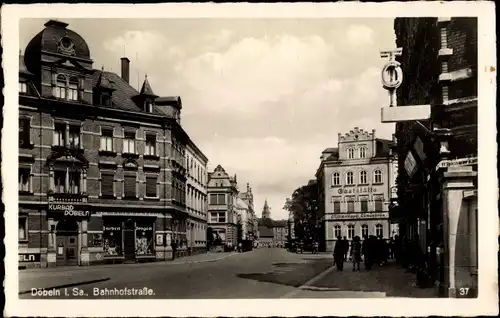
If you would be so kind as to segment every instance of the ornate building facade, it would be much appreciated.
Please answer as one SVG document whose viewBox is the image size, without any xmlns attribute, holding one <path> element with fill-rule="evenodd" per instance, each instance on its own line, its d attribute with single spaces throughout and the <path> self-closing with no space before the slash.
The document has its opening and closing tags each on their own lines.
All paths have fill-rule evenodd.
<svg viewBox="0 0 500 318">
<path fill-rule="evenodd" d="M 246 192 L 240 192 L 239 197 L 244 204 L 246 215 L 243 222 L 244 234 L 244 239 L 252 240 L 256 237 L 257 229 L 257 219 L 255 214 L 254 205 L 254 200 L 253 196 L 252 189 L 249 183 L 247 183 L 246 188 Z"/>
<path fill-rule="evenodd" d="M 391 150 L 392 141 L 376 138 L 375 129 L 370 132 L 355 127 L 351 132 L 338 135 L 338 148 L 328 148 L 322 153 L 320 166 L 316 174 L 319 192 L 319 202 L 318 220 L 324 233 L 324 242 L 320 248 L 332 251 L 338 236 L 345 236 L 350 240 L 356 235 L 362 237 L 372 235 L 387 238 L 391 237 L 388 205 L 395 183 L 397 169 L 396 162 Z"/>
<path fill-rule="evenodd" d="M 85 265 L 110 262 L 114 263 L 170 259 L 172 239 L 179 242 L 179 254 L 186 250 L 186 232 L 189 216 L 186 206 L 186 147 L 193 143 L 180 124 L 181 97 L 159 97 L 154 94 L 146 77 L 140 91 L 135 90 L 129 83 L 130 61 L 126 58 L 121 59 L 122 75 L 94 69 L 89 47 L 84 39 L 62 22 L 51 20 L 45 24 L 45 28 L 30 41 L 19 61 L 19 266 L 40 267 L 67 265 Z"/>
</svg>

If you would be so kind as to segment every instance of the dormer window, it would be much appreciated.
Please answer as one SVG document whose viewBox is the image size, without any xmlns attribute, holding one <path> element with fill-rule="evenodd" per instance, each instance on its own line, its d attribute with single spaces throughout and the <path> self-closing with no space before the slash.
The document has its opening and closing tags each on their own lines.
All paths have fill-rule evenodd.
<svg viewBox="0 0 500 318">
<path fill-rule="evenodd" d="M 19 92 L 20 94 L 24 94 L 28 93 L 28 86 L 26 82 L 21 81 L 20 83 L 19 81 Z"/>
<path fill-rule="evenodd" d="M 153 102 L 148 100 L 148 101 L 145 102 L 145 111 L 149 113 L 152 113 L 153 111 Z"/>
<path fill-rule="evenodd" d="M 101 98 L 101 105 L 106 106 L 111 106 L 111 100 L 110 95 L 106 93 L 102 93 Z"/>
</svg>

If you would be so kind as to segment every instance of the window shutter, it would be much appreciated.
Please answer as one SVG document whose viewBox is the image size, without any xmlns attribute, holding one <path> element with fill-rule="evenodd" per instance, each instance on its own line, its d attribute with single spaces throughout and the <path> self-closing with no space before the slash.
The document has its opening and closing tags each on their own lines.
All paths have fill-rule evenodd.
<svg viewBox="0 0 500 318">
<path fill-rule="evenodd" d="M 113 188 L 114 186 L 114 177 L 112 173 L 108 172 L 109 173 L 102 173 L 101 178 L 101 192 L 103 196 L 113 196 L 114 194 Z"/>
<path fill-rule="evenodd" d="M 146 196 L 149 197 L 156 197 L 157 195 L 157 181 L 155 177 L 146 177 Z"/>
<path fill-rule="evenodd" d="M 124 179 L 124 191 L 125 197 L 135 197 L 136 195 L 136 176 L 125 176 Z"/>
</svg>

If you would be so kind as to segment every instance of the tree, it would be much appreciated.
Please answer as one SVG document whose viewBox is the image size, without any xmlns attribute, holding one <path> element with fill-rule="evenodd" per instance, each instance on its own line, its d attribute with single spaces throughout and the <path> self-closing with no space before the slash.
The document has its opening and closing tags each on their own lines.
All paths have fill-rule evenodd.
<svg viewBox="0 0 500 318">
<path fill-rule="evenodd" d="M 287 198 L 283 208 L 292 213 L 294 224 L 295 237 L 300 240 L 308 240 L 312 238 L 316 239 L 316 235 L 317 231 L 316 226 L 317 222 L 318 200 L 318 189 L 316 181 L 307 185 L 301 186 L 294 191 L 291 198 Z"/>
</svg>

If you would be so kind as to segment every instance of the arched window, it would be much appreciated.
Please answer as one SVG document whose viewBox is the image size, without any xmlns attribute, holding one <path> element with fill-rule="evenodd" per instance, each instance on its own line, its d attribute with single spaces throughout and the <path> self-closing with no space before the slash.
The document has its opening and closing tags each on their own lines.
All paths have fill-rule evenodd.
<svg viewBox="0 0 500 318">
<path fill-rule="evenodd" d="M 339 225 L 335 225 L 334 228 L 334 234 L 335 238 L 337 238 L 341 236 L 341 226 Z"/>
<path fill-rule="evenodd" d="M 346 184 L 349 185 L 353 185 L 354 183 L 354 177 L 353 172 L 349 171 L 348 173 L 347 171 L 346 178 Z"/>
<path fill-rule="evenodd" d="M 362 226 L 361 224 L 361 233 L 363 238 L 367 238 L 368 236 L 368 226 L 367 224 L 363 224 Z"/>
<path fill-rule="evenodd" d="M 70 100 L 77 101 L 78 99 L 78 79 L 75 77 L 71 77 L 68 84 L 68 95 L 67 99 Z"/>
<path fill-rule="evenodd" d="M 366 158 L 366 152 L 367 148 L 363 147 L 361 147 L 360 150 L 360 158 Z"/>
<path fill-rule="evenodd" d="M 360 174 L 360 184 L 367 184 L 367 175 L 366 171 L 361 171 Z"/>
<path fill-rule="evenodd" d="M 374 171 L 374 183 L 382 183 L 382 174 L 381 170 L 378 169 Z"/>
<path fill-rule="evenodd" d="M 376 224 L 375 228 L 376 236 L 379 237 L 383 237 L 383 228 L 382 224 Z"/>
<path fill-rule="evenodd" d="M 349 224 L 348 227 L 347 236 L 349 240 L 352 240 L 354 238 L 355 234 L 355 226 L 353 224 Z"/>
<path fill-rule="evenodd" d="M 65 75 L 59 74 L 56 78 L 56 85 L 54 88 L 53 95 L 57 98 L 67 99 L 66 98 L 66 89 L 67 79 Z"/>
<path fill-rule="evenodd" d="M 348 151 L 348 158 L 350 159 L 354 159 L 355 157 L 355 149 L 353 148 L 349 148 Z"/>
<path fill-rule="evenodd" d="M 340 185 L 340 174 L 338 172 L 334 172 L 332 175 L 332 185 L 335 186 Z"/>
</svg>

